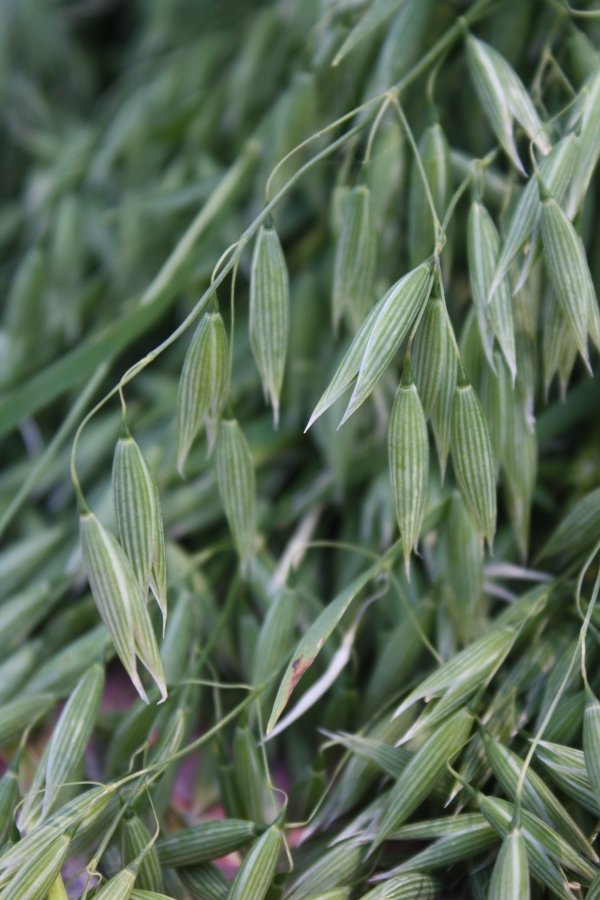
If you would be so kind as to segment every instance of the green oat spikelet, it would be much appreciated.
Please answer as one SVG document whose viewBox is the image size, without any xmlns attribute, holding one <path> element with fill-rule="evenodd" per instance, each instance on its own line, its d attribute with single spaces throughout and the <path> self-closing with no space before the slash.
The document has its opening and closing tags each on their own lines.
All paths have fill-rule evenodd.
<svg viewBox="0 0 600 900">
<path fill-rule="evenodd" d="M 193 336 L 185 358 L 179 382 L 177 402 L 177 432 L 178 436 L 177 465 L 179 473 L 183 478 L 187 458 L 203 419 L 207 426 L 208 450 L 212 450 L 219 421 L 229 394 L 229 367 L 226 330 L 220 312 L 207 312 L 201 319 Z"/>
<path fill-rule="evenodd" d="M 226 419 L 221 422 L 216 449 L 216 467 L 217 483 L 224 510 L 231 532 L 234 544 L 242 566 L 242 571 L 247 572 L 254 556 L 256 535 L 256 496 L 254 466 L 249 445 L 237 420 L 233 419 Z"/>
<path fill-rule="evenodd" d="M 117 653 L 141 698 L 148 703 L 148 698 L 138 675 L 136 658 L 139 654 L 164 699 L 167 695 L 162 666 L 144 597 L 127 557 L 115 539 L 89 510 L 85 509 L 80 514 L 80 531 L 83 554 L 91 590 L 99 613 L 108 631 Z"/>
<path fill-rule="evenodd" d="M 429 465 L 429 447 L 425 414 L 409 366 L 397 390 L 388 425 L 388 452 L 391 484 L 402 542 L 405 566 L 408 578 L 410 556 L 418 541 L 424 516 Z"/>
<path fill-rule="evenodd" d="M 113 460 L 112 481 L 114 505 L 120 541 L 137 578 L 141 595 L 146 597 L 150 585 L 162 614 L 164 632 L 167 617 L 166 570 L 164 535 L 158 490 L 140 448 L 130 434 L 126 422 L 123 421 Z"/>
<path fill-rule="evenodd" d="M 451 449 L 454 468 L 459 486 L 469 512 L 479 532 L 491 546 L 496 528 L 496 492 L 494 459 L 487 424 L 478 398 L 471 384 L 459 384 L 456 388 L 453 401 L 451 429 Z"/>
<path fill-rule="evenodd" d="M 262 379 L 265 396 L 269 398 L 272 407 L 275 427 L 278 425 L 280 397 L 284 376 L 289 334 L 289 278 L 285 259 L 277 233 L 272 225 L 266 225 L 259 230 L 253 255 L 250 285 L 250 340 L 253 354 Z"/>
<path fill-rule="evenodd" d="M 377 243 L 370 190 L 366 185 L 358 185 L 350 190 L 344 199 L 343 213 L 335 250 L 332 299 L 333 321 L 334 332 L 338 331 L 341 319 L 346 312 L 350 313 L 351 322 L 360 322 L 371 308 L 376 259 Z"/>
<path fill-rule="evenodd" d="M 493 869 L 488 896 L 490 900 L 512 900 L 517 897 L 523 900 L 529 900 L 530 895 L 529 872 L 526 845 L 521 831 L 517 828 L 513 828 L 505 837 Z"/>
<path fill-rule="evenodd" d="M 428 263 L 423 263 L 400 279 L 388 292 L 383 305 L 370 334 L 361 360 L 355 387 L 347 408 L 341 421 L 340 426 L 357 410 L 368 397 L 414 323 L 423 310 L 429 296 L 433 282 L 432 266 Z"/>
</svg>

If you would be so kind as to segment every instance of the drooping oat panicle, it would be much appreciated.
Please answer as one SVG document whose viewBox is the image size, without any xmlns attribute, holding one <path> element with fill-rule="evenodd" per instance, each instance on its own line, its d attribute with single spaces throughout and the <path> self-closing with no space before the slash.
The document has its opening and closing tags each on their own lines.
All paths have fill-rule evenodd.
<svg viewBox="0 0 600 900">
<path fill-rule="evenodd" d="M 516 148 L 513 131 L 513 120 L 516 119 L 530 138 L 545 155 L 550 149 L 550 143 L 534 106 L 520 78 L 500 53 L 488 44 L 469 35 L 467 39 L 467 58 L 471 77 L 489 123 L 505 151 L 518 170 L 524 174 L 524 169 Z"/>
<path fill-rule="evenodd" d="M 262 379 L 264 391 L 273 408 L 274 422 L 277 428 L 279 417 L 279 403 L 285 368 L 289 331 L 289 278 L 284 255 L 277 233 L 272 224 L 260 228 L 256 241 L 252 263 L 250 286 L 250 340 L 253 354 Z"/>
<path fill-rule="evenodd" d="M 590 315 L 589 286 L 591 282 L 587 260 L 582 244 L 573 226 L 554 198 L 548 197 L 542 201 L 541 230 L 544 252 L 544 260 L 561 310 L 571 329 L 580 354 L 586 366 L 590 368 L 587 345 L 587 340 Z"/>
<path fill-rule="evenodd" d="M 266 896 L 274 876 L 283 841 L 283 832 L 277 824 L 269 827 L 250 849 L 236 875 L 229 894 L 230 900 L 262 900 Z"/>
<path fill-rule="evenodd" d="M 373 215 L 370 190 L 366 185 L 358 185 L 350 190 L 344 202 L 343 215 L 335 249 L 332 302 L 334 332 L 338 330 L 341 319 L 346 312 L 350 313 L 352 322 L 360 322 L 371 308 L 377 246 L 377 240 Z"/>
<path fill-rule="evenodd" d="M 492 341 L 495 336 L 511 373 L 513 384 L 515 380 L 517 367 L 513 317 L 510 290 L 506 280 L 501 281 L 492 296 L 491 289 L 493 276 L 499 253 L 499 237 L 493 221 L 485 207 L 477 200 L 471 204 L 468 221 L 468 236 L 467 243 L 470 286 L 477 312 L 482 342 L 488 361 L 493 369 Z"/>
<path fill-rule="evenodd" d="M 104 669 L 100 664 L 94 664 L 81 679 L 70 696 L 54 728 L 48 749 L 48 755 L 45 770 L 45 786 L 43 800 L 43 811 L 46 816 L 55 803 L 62 786 L 76 770 L 83 757 L 93 731 L 100 706 L 104 685 Z"/>
<path fill-rule="evenodd" d="M 538 185 L 536 175 L 531 175 L 512 213 L 496 266 L 490 290 L 491 296 L 506 276 L 511 263 L 519 251 L 538 231 L 541 212 Z M 573 171 L 578 152 L 578 142 L 572 133 L 560 140 L 546 157 L 541 160 L 539 166 L 540 176 L 551 195 L 561 203 L 566 193 Z"/>
<path fill-rule="evenodd" d="M 124 864 L 131 863 L 140 856 L 141 860 L 135 882 L 136 888 L 147 891 L 158 892 L 162 891 L 163 884 L 160 863 L 156 847 L 152 842 L 152 836 L 143 821 L 135 812 L 124 819 L 121 829 L 122 859 Z"/>
<path fill-rule="evenodd" d="M 180 867 L 196 865 L 225 856 L 250 843 L 259 831 L 254 822 L 231 819 L 222 819 L 202 823 L 161 838 L 157 841 L 157 849 L 162 867 Z"/>
<path fill-rule="evenodd" d="M 362 404 L 368 397 L 426 304 L 433 282 L 433 273 L 431 264 L 427 261 L 414 269 L 398 281 L 388 292 L 384 303 L 370 333 L 360 365 L 356 384 L 348 405 L 340 424 L 344 423 Z"/>
<path fill-rule="evenodd" d="M 494 462 L 488 427 L 478 398 L 471 384 L 459 384 L 456 388 L 453 401 L 451 427 L 451 449 L 454 468 L 458 483 L 468 509 L 480 533 L 491 545 L 496 527 L 496 491 Z"/>
<path fill-rule="evenodd" d="M 218 489 L 235 546 L 244 570 L 248 567 L 254 555 L 256 531 L 256 496 L 254 466 L 249 445 L 236 419 L 222 420 L 216 448 L 216 470 Z"/>
<path fill-rule="evenodd" d="M 84 510 L 80 517 L 80 529 L 82 549 L 91 590 L 100 615 L 108 631 L 120 659 L 140 696 L 147 702 L 147 697 L 138 674 L 136 657 L 138 650 L 138 642 L 141 637 L 145 649 L 152 644 L 152 627 L 146 606 L 146 602 L 128 559 L 115 539 L 89 510 Z M 149 672 L 164 698 L 166 693 L 162 668 L 151 668 Z M 152 656 L 158 656 L 157 650 Z"/>
<path fill-rule="evenodd" d="M 425 415 L 416 386 L 412 380 L 412 374 L 408 370 L 397 390 L 388 425 L 388 457 L 392 489 L 403 548 L 405 566 L 408 576 L 410 556 L 418 541 L 424 516 L 429 468 L 429 447 Z"/>
<path fill-rule="evenodd" d="M 518 897 L 524 900 L 529 900 L 530 895 L 529 872 L 526 845 L 522 834 L 519 828 L 513 828 L 507 833 L 495 862 L 492 874 L 488 896 L 489 900 L 513 900 Z"/>
<path fill-rule="evenodd" d="M 438 122 L 425 129 L 418 145 L 419 154 L 435 208 L 439 219 L 443 218 L 450 195 L 452 184 L 450 161 L 450 149 L 444 131 Z M 409 262 L 412 267 L 417 267 L 422 260 L 428 258 L 434 251 L 437 237 L 429 201 L 419 166 L 413 162 L 410 179 L 408 207 L 408 238 Z"/>
<path fill-rule="evenodd" d="M 226 330 L 219 312 L 208 312 L 203 316 L 193 336 L 186 355 L 179 382 L 177 405 L 177 429 L 178 437 L 177 466 L 179 473 L 183 476 L 187 458 L 204 416 L 211 425 L 207 432 L 209 438 L 215 432 L 229 394 L 229 369 Z"/>
<path fill-rule="evenodd" d="M 381 845 L 412 813 L 430 793 L 435 783 L 446 771 L 447 764 L 453 761 L 468 739 L 473 723 L 473 716 L 465 710 L 461 710 L 436 728 L 432 734 L 417 752 L 394 785 L 388 797 L 382 814 L 377 823 L 374 847 Z"/>
<path fill-rule="evenodd" d="M 457 361 L 448 318 L 443 300 L 433 297 L 428 304 L 417 331 L 412 353 L 412 360 L 415 379 L 426 416 L 430 418 L 436 446 L 442 477 L 444 477 L 450 440 L 450 427 L 452 403 L 457 377 Z"/>
</svg>

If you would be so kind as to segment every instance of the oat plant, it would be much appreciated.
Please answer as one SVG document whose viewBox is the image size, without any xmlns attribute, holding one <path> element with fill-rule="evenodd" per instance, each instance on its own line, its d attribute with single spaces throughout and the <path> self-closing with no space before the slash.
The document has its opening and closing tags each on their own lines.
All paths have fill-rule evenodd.
<svg viewBox="0 0 600 900">
<path fill-rule="evenodd" d="M 589 0 L 317 0 L 211 0 L 132 3 L 4 1 L 0 7 L 0 226 L 2 305 L 0 337 L 0 897 L 4 899 L 208 900 L 580 899 L 600 897 L 600 608 L 600 392 L 596 376 L 600 346 L 600 7 Z"/>
</svg>

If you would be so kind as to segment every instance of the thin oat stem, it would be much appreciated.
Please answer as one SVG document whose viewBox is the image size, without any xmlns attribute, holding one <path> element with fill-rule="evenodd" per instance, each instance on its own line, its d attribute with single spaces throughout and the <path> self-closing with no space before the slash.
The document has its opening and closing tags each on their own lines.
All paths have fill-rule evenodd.
<svg viewBox="0 0 600 900">
<path fill-rule="evenodd" d="M 397 91 L 391 95 L 391 101 L 396 111 L 407 136 L 419 173 L 426 195 L 432 218 L 436 235 L 436 242 L 442 239 L 442 233 L 441 224 L 435 206 L 429 183 L 418 148 L 411 129 L 397 96 Z"/>
<path fill-rule="evenodd" d="M 71 478 L 80 502 L 84 502 L 83 496 L 76 469 L 76 458 L 79 441 L 84 429 L 97 412 L 142 371 L 153 362 L 185 333 L 205 309 L 214 293 L 237 263 L 248 243 L 260 227 L 268 218 L 273 210 L 299 180 L 315 165 L 339 149 L 355 134 L 362 130 L 368 118 L 354 126 L 318 153 L 297 170 L 267 204 L 259 214 L 243 233 L 239 240 L 235 251 L 231 254 L 212 284 L 206 289 L 191 311 L 175 330 L 161 343 L 127 370 L 116 385 L 100 400 L 81 422 L 74 437 L 71 456 Z"/>
<path fill-rule="evenodd" d="M 188 315 L 169 337 L 125 372 L 119 383 L 108 392 L 80 423 L 74 438 L 71 456 L 71 479 L 80 503 L 84 503 L 83 494 L 76 470 L 76 457 L 78 444 L 83 430 L 96 413 L 123 387 L 174 343 L 193 323 L 203 311 L 213 294 L 232 268 L 255 233 L 277 205 L 313 166 L 333 153 L 362 130 L 373 113 L 371 108 L 367 116 L 301 166 L 276 193 L 273 198 L 269 200 L 271 182 L 277 168 L 284 164 L 285 160 L 302 147 L 372 106 L 390 94 L 403 119 L 401 107 L 389 89 L 361 104 L 306 140 L 295 148 L 282 160 L 271 174 L 265 190 L 267 201 L 262 211 L 240 236 L 237 247 L 211 285 L 203 294 Z M 144 305 L 156 299 L 170 280 L 219 204 L 222 192 L 228 189 L 227 176 L 188 229 L 178 245 L 158 274 L 143 294 L 140 304 Z M 478 0 L 471 9 L 453 25 L 423 57 L 392 87 L 397 95 L 430 67 L 466 30 L 468 26 L 481 18 L 492 4 L 494 0 Z M 427 184 L 428 200 L 432 199 Z M 434 222 L 439 223 L 434 209 Z M 250 142 L 250 148 L 255 147 L 256 143 Z"/>
<path fill-rule="evenodd" d="M 391 102 L 391 95 L 387 94 L 374 120 L 369 133 L 364 158 L 364 163 L 365 167 L 369 165 L 371 158 L 373 145 L 380 126 Z"/>
<path fill-rule="evenodd" d="M 473 161 L 472 171 L 468 173 L 453 194 L 449 202 L 440 227 L 445 234 L 453 216 L 456 208 L 460 200 L 471 183 L 477 179 L 494 161 L 498 153 L 498 149 L 496 148 L 481 159 Z"/>
<path fill-rule="evenodd" d="M 271 185 L 277 173 L 286 163 L 291 158 L 314 141 L 322 137 L 370 107 L 387 95 L 386 91 L 357 106 L 326 126 L 311 135 L 287 153 L 276 165 L 271 172 L 267 181 L 265 188 L 265 204 L 268 205 L 270 201 Z"/>
</svg>

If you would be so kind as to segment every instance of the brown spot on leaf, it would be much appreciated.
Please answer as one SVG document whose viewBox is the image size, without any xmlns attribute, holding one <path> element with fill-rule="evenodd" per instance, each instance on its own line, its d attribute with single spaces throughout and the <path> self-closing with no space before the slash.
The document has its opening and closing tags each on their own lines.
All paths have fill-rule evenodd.
<svg viewBox="0 0 600 900">
<path fill-rule="evenodd" d="M 289 682 L 288 689 L 286 693 L 286 704 L 299 681 L 315 659 L 314 655 L 311 658 L 305 659 L 301 657 L 294 659 L 291 665 L 293 672 Z"/>
</svg>

